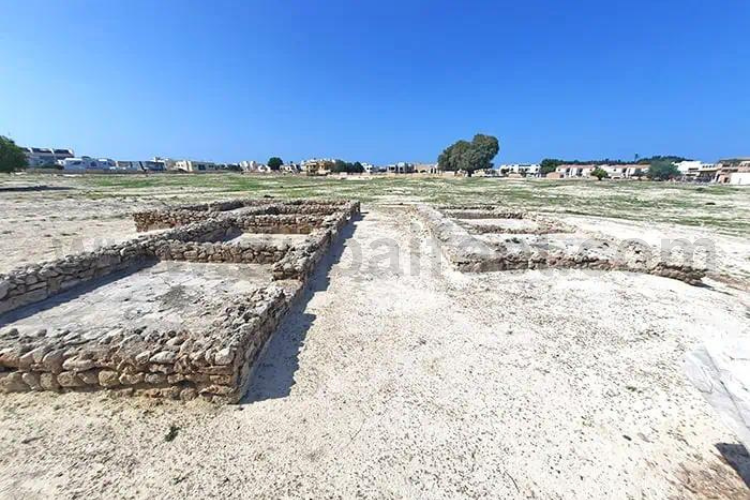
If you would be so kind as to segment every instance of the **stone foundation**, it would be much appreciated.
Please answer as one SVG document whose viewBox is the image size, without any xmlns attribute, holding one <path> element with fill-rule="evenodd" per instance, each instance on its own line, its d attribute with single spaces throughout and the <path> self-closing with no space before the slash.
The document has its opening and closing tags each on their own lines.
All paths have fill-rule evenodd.
<svg viewBox="0 0 750 500">
<path fill-rule="evenodd" d="M 651 274 L 683 281 L 697 286 L 705 275 L 705 269 L 696 268 L 674 260 L 662 259 L 658 249 L 628 240 L 621 241 L 599 235 L 587 234 L 559 221 L 522 212 L 511 212 L 495 209 L 491 206 L 445 207 L 440 210 L 427 206 L 418 206 L 417 211 L 441 246 L 443 252 L 451 263 L 459 270 L 469 272 L 556 268 L 574 268 L 606 271 L 617 270 Z M 534 220 L 534 228 L 504 228 L 502 221 Z M 493 220 L 498 222 L 494 224 L 464 222 L 475 220 Z"/>
<path fill-rule="evenodd" d="M 140 395 L 188 400 L 198 397 L 219 402 L 237 402 L 243 396 L 256 358 L 294 300 L 301 294 L 307 279 L 348 221 L 359 212 L 359 202 L 302 202 L 270 204 L 265 200 L 237 200 L 218 204 L 184 206 L 157 211 L 159 216 L 135 214 L 136 225 L 144 228 L 167 223 L 176 225 L 170 230 L 60 260 L 19 269 L 0 277 L 0 391 L 87 391 L 103 389 L 126 395 Z M 183 298 L 181 286 L 172 287 L 160 300 L 167 315 L 171 303 L 179 320 L 175 328 L 155 318 L 129 324 L 93 325 L 50 324 L 38 329 L 34 320 L 65 303 L 111 282 L 118 286 L 123 275 L 145 272 L 158 261 L 162 267 L 171 260 L 224 266 L 230 263 L 244 266 L 271 265 L 266 284 L 241 293 Z M 244 241 L 236 244 L 225 240 L 242 233 L 271 235 L 276 227 L 284 234 L 304 234 L 302 241 L 294 245 Z M 186 213 L 210 215 L 191 219 Z M 247 214 L 244 210 L 265 212 Z M 180 225 L 177 220 L 192 222 Z"/>
</svg>

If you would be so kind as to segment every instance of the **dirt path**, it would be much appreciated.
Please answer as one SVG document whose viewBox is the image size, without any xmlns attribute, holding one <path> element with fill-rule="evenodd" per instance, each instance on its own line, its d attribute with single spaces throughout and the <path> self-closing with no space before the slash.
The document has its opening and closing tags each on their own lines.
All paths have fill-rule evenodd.
<svg viewBox="0 0 750 500">
<path fill-rule="evenodd" d="M 309 300 L 286 321 L 269 346 L 243 406 L 231 407 L 127 399 L 115 401 L 99 395 L 22 394 L 2 397 L 0 423 L 0 498 L 58 497 L 163 498 L 167 497 L 434 498 L 747 498 L 748 490 L 734 470 L 722 461 L 720 452 L 736 442 L 686 381 L 681 369 L 683 352 L 703 337 L 732 331 L 750 333 L 749 298 L 738 291 L 695 288 L 676 281 L 621 273 L 598 275 L 583 272 L 459 274 L 450 270 L 405 208 L 367 209 L 343 247 L 333 255 L 330 272 L 317 274 Z M 164 439 L 172 425 L 177 437 Z"/>
</svg>

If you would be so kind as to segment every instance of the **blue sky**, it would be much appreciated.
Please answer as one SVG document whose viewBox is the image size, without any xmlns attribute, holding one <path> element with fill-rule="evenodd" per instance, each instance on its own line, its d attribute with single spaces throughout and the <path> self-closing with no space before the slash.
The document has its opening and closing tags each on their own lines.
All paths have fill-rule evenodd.
<svg viewBox="0 0 750 500">
<path fill-rule="evenodd" d="M 61 0 L 0 0 L 0 133 L 13 137 L 19 144 L 75 148 L 77 153 L 119 159 L 144 159 L 154 155 L 223 161 L 264 160 L 274 154 L 290 160 L 326 156 L 382 163 L 404 160 L 433 161 L 450 142 L 481 132 L 498 136 L 502 147 L 496 162 L 537 161 L 544 157 L 630 159 L 633 155 L 678 154 L 705 160 L 750 154 L 750 0 L 638 0 L 412 1 L 317 1 Z"/>
</svg>

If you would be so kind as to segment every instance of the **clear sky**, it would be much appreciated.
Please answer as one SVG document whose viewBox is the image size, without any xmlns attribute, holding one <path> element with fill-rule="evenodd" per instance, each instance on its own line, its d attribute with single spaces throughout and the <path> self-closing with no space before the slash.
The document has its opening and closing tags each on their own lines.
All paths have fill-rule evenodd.
<svg viewBox="0 0 750 500">
<path fill-rule="evenodd" d="M 709 161 L 728 156 L 750 156 L 750 0 L 526 0 L 522 1 L 390 0 L 262 0 L 214 1 L 164 0 L 0 0 L 0 131 L 22 145 L 73 147 L 78 154 L 119 159 L 146 159 L 154 155 L 222 161 L 265 160 L 273 154 L 292 161 L 323 156 L 380 163 L 399 161 L 433 161 L 448 143 L 481 132 L 498 136 L 502 147 L 496 162 L 539 161 L 542 157 L 631 159 L 633 155 L 676 154 Z"/>
</svg>

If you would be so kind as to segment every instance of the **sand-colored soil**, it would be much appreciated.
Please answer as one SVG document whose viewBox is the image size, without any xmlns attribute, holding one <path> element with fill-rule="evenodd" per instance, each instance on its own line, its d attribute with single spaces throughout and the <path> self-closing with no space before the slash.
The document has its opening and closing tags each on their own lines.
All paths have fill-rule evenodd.
<svg viewBox="0 0 750 500">
<path fill-rule="evenodd" d="M 265 353 L 244 404 L 235 407 L 128 399 L 113 400 L 99 394 L 19 394 L 0 397 L 0 497 L 15 498 L 202 498 L 544 498 L 587 499 L 748 498 L 749 489 L 721 453 L 746 465 L 750 459 L 736 448 L 736 440 L 688 382 L 682 368 L 684 353 L 701 340 L 730 333 L 750 335 L 750 293 L 717 281 L 704 288 L 658 277 L 615 272 L 597 273 L 572 270 L 462 274 L 453 271 L 408 209 L 369 206 L 349 230 L 351 236 L 318 271 L 307 299 L 289 315 Z"/>
</svg>

